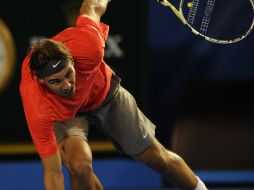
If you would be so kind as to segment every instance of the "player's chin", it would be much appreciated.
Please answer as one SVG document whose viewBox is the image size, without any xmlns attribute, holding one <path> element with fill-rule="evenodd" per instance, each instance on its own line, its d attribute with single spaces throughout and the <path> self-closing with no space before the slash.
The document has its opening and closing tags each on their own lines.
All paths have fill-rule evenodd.
<svg viewBox="0 0 254 190">
<path fill-rule="evenodd" d="M 64 93 L 63 96 L 69 98 L 67 97 L 72 97 L 74 94 L 74 92 L 67 92 L 69 93 Z"/>
<path fill-rule="evenodd" d="M 67 97 L 72 97 L 74 95 L 75 91 L 74 89 L 70 89 L 72 90 L 61 93 L 61 96 L 65 97 L 69 98 Z"/>
</svg>

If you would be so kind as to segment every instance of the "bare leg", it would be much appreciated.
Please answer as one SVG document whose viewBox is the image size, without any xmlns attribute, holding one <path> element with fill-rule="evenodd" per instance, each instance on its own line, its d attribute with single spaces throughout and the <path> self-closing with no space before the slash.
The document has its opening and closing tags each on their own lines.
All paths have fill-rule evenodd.
<svg viewBox="0 0 254 190">
<path fill-rule="evenodd" d="M 87 142 L 82 138 L 78 136 L 73 136 L 66 138 L 60 145 L 60 150 L 61 157 L 66 167 L 69 171 L 70 175 L 71 183 L 72 190 L 103 190 L 103 188 L 100 182 L 96 176 L 93 171 L 92 164 L 92 155 L 91 150 Z"/>
<path fill-rule="evenodd" d="M 194 190 L 197 185 L 198 181 L 197 177 L 196 176 L 181 157 L 165 148 L 155 139 L 152 145 L 142 153 L 140 155 L 136 156 L 135 155 L 135 159 L 140 161 L 157 171 L 169 181 L 173 182 L 176 185 L 182 189 L 189 190 Z"/>
</svg>

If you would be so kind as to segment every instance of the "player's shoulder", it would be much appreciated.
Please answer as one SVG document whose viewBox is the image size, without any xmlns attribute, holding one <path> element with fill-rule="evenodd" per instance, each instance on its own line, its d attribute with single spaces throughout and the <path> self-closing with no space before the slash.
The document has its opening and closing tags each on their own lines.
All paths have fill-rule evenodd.
<svg viewBox="0 0 254 190">
<path fill-rule="evenodd" d="M 60 32 L 51 38 L 51 40 L 52 40 L 63 43 L 67 45 L 67 44 L 71 44 L 74 42 L 78 43 L 83 40 L 88 41 L 94 38 L 97 33 L 98 32 L 94 32 L 91 28 L 86 26 L 81 27 L 75 26 L 77 27 L 70 27 Z"/>
<path fill-rule="evenodd" d="M 51 39 L 59 42 L 65 42 L 71 39 L 75 36 L 75 32 L 76 28 L 74 27 L 69 27 L 60 32 L 55 35 L 56 36 L 51 37 Z"/>
<path fill-rule="evenodd" d="M 53 40 L 61 42 L 67 41 L 73 38 L 74 38 L 77 33 L 77 31 L 83 31 L 83 29 L 88 29 L 90 27 L 95 27 L 97 26 L 96 22 L 87 16 L 83 16 L 78 16 L 77 20 L 76 21 L 76 25 L 74 26 L 69 27 L 61 31 L 52 37 L 50 38 Z M 88 31 L 90 30 L 86 30 L 84 31 Z"/>
<path fill-rule="evenodd" d="M 87 26 L 96 28 L 100 30 L 104 30 L 107 29 L 108 31 L 109 27 L 109 26 L 101 21 L 99 21 L 95 19 L 93 19 L 93 18 L 83 14 L 84 15 L 79 15 L 77 19 L 77 22 L 76 23 L 77 27 L 82 27 Z"/>
</svg>

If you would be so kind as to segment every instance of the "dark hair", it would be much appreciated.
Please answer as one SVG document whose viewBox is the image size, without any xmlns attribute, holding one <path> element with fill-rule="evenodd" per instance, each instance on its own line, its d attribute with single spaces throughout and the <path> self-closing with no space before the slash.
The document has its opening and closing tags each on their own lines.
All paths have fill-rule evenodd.
<svg viewBox="0 0 254 190">
<path fill-rule="evenodd" d="M 32 76 L 36 75 L 38 77 L 37 73 L 38 73 L 45 67 L 47 63 L 53 60 L 72 60 L 72 57 L 67 47 L 62 43 L 49 39 L 43 39 L 38 41 L 31 47 L 29 51 L 30 59 L 29 63 L 30 69 Z"/>
</svg>

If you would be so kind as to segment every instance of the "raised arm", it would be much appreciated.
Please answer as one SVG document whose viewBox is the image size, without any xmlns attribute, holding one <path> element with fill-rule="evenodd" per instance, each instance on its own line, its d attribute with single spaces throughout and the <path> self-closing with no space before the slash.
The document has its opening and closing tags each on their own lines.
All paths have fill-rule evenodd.
<svg viewBox="0 0 254 190">
<path fill-rule="evenodd" d="M 93 19 L 99 21 L 100 21 L 101 16 L 105 13 L 109 0 L 84 0 L 80 9 L 80 15 L 84 15 L 88 16 Z"/>
</svg>

